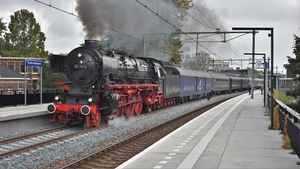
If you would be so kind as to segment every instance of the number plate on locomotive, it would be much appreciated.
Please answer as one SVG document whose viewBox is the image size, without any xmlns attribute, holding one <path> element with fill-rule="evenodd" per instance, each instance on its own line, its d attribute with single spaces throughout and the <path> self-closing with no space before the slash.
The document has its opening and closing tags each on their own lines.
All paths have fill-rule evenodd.
<svg viewBox="0 0 300 169">
<path fill-rule="evenodd" d="M 87 65 L 76 65 L 78 64 L 74 65 L 74 68 L 77 69 L 87 69 Z"/>
</svg>

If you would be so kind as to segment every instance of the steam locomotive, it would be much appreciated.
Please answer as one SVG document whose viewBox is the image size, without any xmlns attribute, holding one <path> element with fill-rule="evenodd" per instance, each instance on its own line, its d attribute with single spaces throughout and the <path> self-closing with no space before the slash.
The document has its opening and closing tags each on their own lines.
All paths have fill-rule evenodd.
<svg viewBox="0 0 300 169">
<path fill-rule="evenodd" d="M 210 98 L 213 94 L 226 93 L 237 91 L 246 90 L 249 78 L 231 77 L 221 74 L 209 73 L 201 71 L 196 71 L 169 66 L 165 62 L 150 58 L 143 58 L 128 56 L 124 54 L 117 54 L 110 50 L 106 51 L 99 49 L 99 41 L 93 40 L 86 40 L 84 46 L 76 48 L 70 52 L 67 56 L 53 55 L 50 62 L 51 73 L 64 73 L 70 82 L 55 82 L 55 84 L 63 87 L 64 91 L 55 97 L 55 102 L 50 104 L 47 108 L 48 112 L 53 114 L 52 123 L 58 119 L 58 123 L 68 123 L 70 124 L 83 122 L 86 127 L 99 126 L 100 122 L 123 116 L 130 117 L 134 115 L 139 115 L 144 111 L 149 112 L 181 103 L 191 99 L 200 98 Z"/>
</svg>

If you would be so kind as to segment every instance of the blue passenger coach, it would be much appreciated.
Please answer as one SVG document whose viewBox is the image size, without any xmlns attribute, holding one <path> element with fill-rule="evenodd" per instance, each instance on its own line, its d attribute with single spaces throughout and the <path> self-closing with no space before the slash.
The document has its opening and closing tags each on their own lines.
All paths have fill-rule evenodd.
<svg viewBox="0 0 300 169">
<path fill-rule="evenodd" d="M 230 80 L 229 76 L 223 74 L 215 73 L 210 73 L 210 76 L 211 74 L 213 80 L 212 81 L 212 91 L 214 94 L 218 94 L 227 93 L 230 91 Z"/>
<path fill-rule="evenodd" d="M 202 71 L 197 71 L 188 69 L 184 69 L 176 67 L 174 67 L 175 73 L 179 73 L 177 74 L 180 75 L 180 97 L 182 97 L 186 99 L 191 99 L 195 98 L 204 97 L 210 93 L 211 91 L 212 83 L 212 79 L 209 73 Z"/>
<path fill-rule="evenodd" d="M 230 80 L 230 88 L 231 92 L 241 91 L 242 89 L 242 81 L 241 77 L 239 77 L 229 76 Z"/>
</svg>

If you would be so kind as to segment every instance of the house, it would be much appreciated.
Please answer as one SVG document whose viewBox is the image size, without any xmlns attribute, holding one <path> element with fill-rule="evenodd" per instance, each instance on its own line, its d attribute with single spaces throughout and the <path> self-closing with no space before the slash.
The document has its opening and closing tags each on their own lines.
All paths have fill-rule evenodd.
<svg viewBox="0 0 300 169">
<path fill-rule="evenodd" d="M 25 74 L 25 60 L 43 60 L 40 58 L 30 58 L 10 57 L 0 57 L 0 86 L 0 90 L 2 94 L 24 94 Z M 27 84 L 26 89 L 27 89 L 29 93 L 40 89 L 40 77 L 41 67 L 34 67 L 28 66 L 26 72 L 27 76 L 26 83 Z"/>
<path fill-rule="evenodd" d="M 17 93 L 20 94 L 24 93 L 24 89 L 25 79 L 24 75 L 21 74 L 7 67 L 0 61 L 0 94 L 6 95 L 17 94 Z"/>
</svg>

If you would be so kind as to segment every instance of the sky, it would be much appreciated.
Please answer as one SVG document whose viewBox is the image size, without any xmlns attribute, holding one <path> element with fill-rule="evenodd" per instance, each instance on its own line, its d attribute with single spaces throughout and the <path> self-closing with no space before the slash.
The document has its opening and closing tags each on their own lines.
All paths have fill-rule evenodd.
<svg viewBox="0 0 300 169">
<path fill-rule="evenodd" d="M 220 28 L 221 31 L 232 31 L 232 27 L 270 27 L 274 28 L 274 72 L 276 72 L 276 66 L 279 73 L 285 72 L 283 65 L 288 63 L 287 56 L 295 57 L 293 53 L 294 34 L 299 36 L 300 20 L 300 4 L 299 0 L 289 0 L 287 1 L 279 0 L 193 0 L 195 7 L 188 11 L 189 15 L 182 29 L 184 31 L 214 31 L 215 28 Z M 16 11 L 23 9 L 33 12 L 37 22 L 41 25 L 41 29 L 46 35 L 45 49 L 51 53 L 59 54 L 60 53 L 67 53 L 78 46 L 83 43 L 87 33 L 83 31 L 84 26 L 78 18 L 32 0 L 0 0 L 0 17 L 5 23 L 10 23 L 10 17 Z M 168 5 L 164 6 L 160 0 L 151 0 L 154 4 L 153 6 L 149 5 L 149 0 L 140 0 L 141 4 L 146 4 L 159 14 L 157 16 L 141 5 L 134 0 L 120 0 L 119 4 L 112 4 L 113 7 L 128 6 L 122 13 L 114 9 L 105 11 L 106 7 L 101 6 L 102 15 L 108 14 L 115 22 L 110 24 L 110 20 L 106 20 L 106 24 L 114 26 L 115 30 L 120 30 L 124 28 L 124 32 L 130 36 L 136 36 L 138 29 L 144 25 L 150 27 L 156 24 L 161 25 L 161 18 L 158 16 L 171 18 L 173 16 L 167 16 L 163 11 L 168 11 L 172 8 Z M 246 59 L 251 57 L 242 54 L 252 52 L 252 34 L 248 34 L 229 41 L 231 48 L 235 53 L 228 54 L 223 52 L 223 48 L 229 51 L 228 44 L 202 42 L 204 47 L 210 51 L 225 59 Z M 270 40 L 268 36 L 269 31 L 259 31 L 255 37 L 255 53 L 265 53 L 267 57 L 271 57 Z M 76 8 L 77 3 L 76 0 L 39 0 L 42 2 L 74 14 L 78 15 Z M 130 20 L 142 21 L 138 24 L 128 21 Z M 229 34 L 226 39 L 237 35 Z M 246 61 L 243 66 L 251 66 Z M 212 38 L 205 38 L 206 42 Z M 129 17 L 124 17 L 127 12 Z M 261 56 L 256 56 L 256 58 L 261 58 Z M 115 18 L 121 18 L 119 21 Z M 131 11 L 130 14 L 126 11 Z"/>
<path fill-rule="evenodd" d="M 296 57 L 293 53 L 294 35 L 299 36 L 300 20 L 300 0 L 290 0 L 286 1 L 278 0 L 228 0 L 224 1 L 220 0 L 211 0 L 207 1 L 207 5 L 211 8 L 220 16 L 223 23 L 225 23 L 228 30 L 233 27 L 274 27 L 274 69 L 278 66 L 278 72 L 285 71 L 283 65 L 288 63 L 286 56 Z M 267 57 L 271 57 L 270 43 L 270 39 L 268 36 L 269 31 L 259 31 L 255 38 L 255 51 L 258 53 L 265 53 Z M 248 35 L 232 41 L 232 45 L 242 53 L 252 53 L 252 35 Z"/>
</svg>

